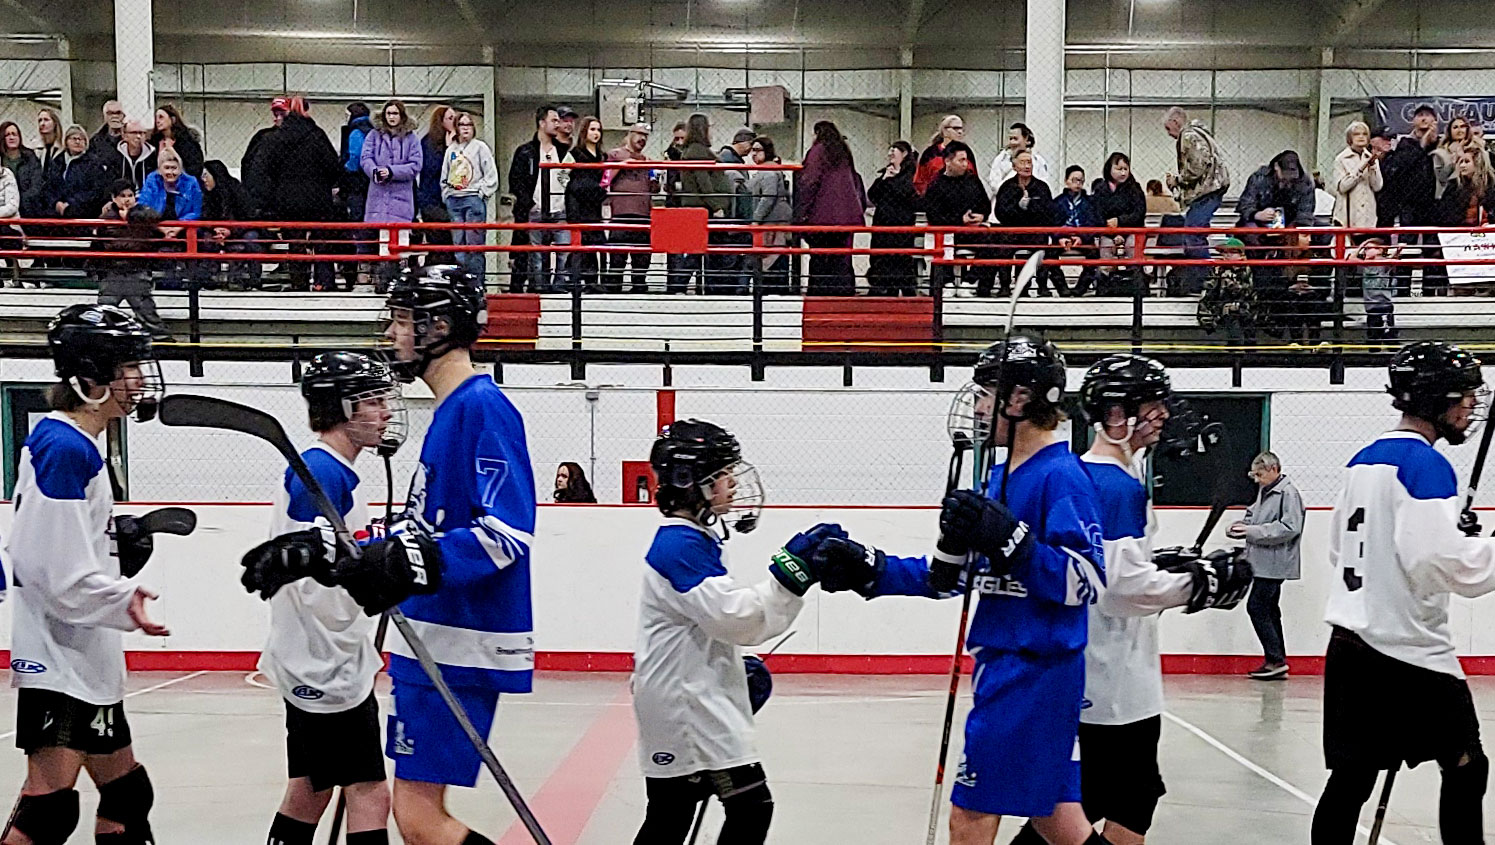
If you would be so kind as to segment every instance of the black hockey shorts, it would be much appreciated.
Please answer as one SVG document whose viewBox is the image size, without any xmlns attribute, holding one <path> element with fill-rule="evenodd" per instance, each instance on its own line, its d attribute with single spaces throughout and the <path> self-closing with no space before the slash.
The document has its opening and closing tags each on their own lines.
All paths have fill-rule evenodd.
<svg viewBox="0 0 1495 845">
<path fill-rule="evenodd" d="M 1158 765 L 1158 750 L 1161 728 L 1161 715 L 1123 725 L 1096 725 L 1079 723 L 1082 805 L 1087 818 L 1093 823 L 1103 819 L 1118 824 L 1139 835 L 1145 835 L 1151 826 L 1157 805 L 1166 790 Z"/>
<path fill-rule="evenodd" d="M 366 782 L 383 782 L 386 778 L 377 702 L 372 692 L 361 704 L 349 710 L 330 713 L 306 712 L 286 700 L 287 770 L 289 778 L 308 777 L 314 791 Z"/>
<path fill-rule="evenodd" d="M 1403 761 L 1412 767 L 1426 761 L 1457 759 L 1480 744 L 1479 722 L 1466 680 L 1400 661 L 1375 650 L 1354 633 L 1335 626 L 1326 654 L 1325 681 L 1324 753 L 1328 769 L 1348 767 L 1375 770 L 1391 769 Z"/>
<path fill-rule="evenodd" d="M 132 739 L 122 702 L 105 705 L 90 704 L 62 693 L 43 689 L 21 688 L 17 697 L 17 720 L 16 745 L 28 755 L 45 748 L 64 748 L 88 754 L 105 755 L 113 753 L 131 745 Z"/>
</svg>

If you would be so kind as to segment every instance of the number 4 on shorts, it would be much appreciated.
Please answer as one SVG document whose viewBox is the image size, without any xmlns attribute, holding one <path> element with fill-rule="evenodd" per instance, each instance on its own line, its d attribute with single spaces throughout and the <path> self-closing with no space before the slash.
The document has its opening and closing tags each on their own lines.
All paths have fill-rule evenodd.
<svg viewBox="0 0 1495 845">
<path fill-rule="evenodd" d="M 114 734 L 113 722 L 111 709 L 106 707 L 101 707 L 97 709 L 95 718 L 90 723 L 90 727 L 94 729 L 100 737 L 112 737 Z"/>
</svg>

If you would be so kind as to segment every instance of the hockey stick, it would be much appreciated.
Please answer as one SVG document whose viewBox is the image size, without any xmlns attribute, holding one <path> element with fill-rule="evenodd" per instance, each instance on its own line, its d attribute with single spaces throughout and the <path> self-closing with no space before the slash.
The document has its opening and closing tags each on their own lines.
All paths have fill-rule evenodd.
<svg viewBox="0 0 1495 845">
<path fill-rule="evenodd" d="M 1464 505 L 1462 513 L 1467 520 L 1474 521 L 1473 505 L 1486 460 L 1495 432 L 1495 420 L 1487 418 L 1484 422 L 1484 426 L 1479 447 L 1466 491 Z"/>
<path fill-rule="evenodd" d="M 167 426 L 193 426 L 235 431 L 256 437 L 275 447 L 312 496 L 320 514 L 327 520 L 344 551 L 356 560 L 362 551 L 352 537 L 342 517 L 289 439 L 279 421 L 261 410 L 215 398 L 180 394 L 167 397 L 160 403 L 160 421 Z M 550 841 L 510 777 L 455 697 L 425 645 L 397 606 L 385 613 L 414 654 L 419 664 L 508 800 L 537 845 L 550 845 Z"/>
<path fill-rule="evenodd" d="M 1394 782 L 1400 766 L 1399 761 L 1394 768 L 1388 770 L 1374 818 L 1373 824 L 1368 836 L 1368 845 L 1377 845 L 1385 818 Z"/>
<path fill-rule="evenodd" d="M 972 589 L 974 556 L 968 555 L 965 564 L 961 611 L 950 671 L 948 692 L 926 840 L 926 845 L 934 845 L 937 837 L 946 766 L 951 738 L 966 633 L 973 593 Z M 1008 341 L 1012 335 L 1018 302 L 1041 268 L 1044 252 L 1040 249 L 1030 256 L 1014 281 L 999 361 L 1005 366 Z M 945 495 L 950 495 L 957 483 L 964 452 L 971 445 L 956 434 L 951 434 L 954 447 Z M 973 463 L 977 486 L 984 482 L 992 456 L 989 443 L 976 444 L 976 458 Z M 1009 459 L 1004 462 L 999 496 L 1002 503 L 1006 503 L 1006 490 L 1015 422 L 1009 420 L 1006 445 Z M 1004 366 L 999 372 L 997 387 L 996 412 L 1005 415 L 1006 395 L 1003 389 Z"/>
</svg>

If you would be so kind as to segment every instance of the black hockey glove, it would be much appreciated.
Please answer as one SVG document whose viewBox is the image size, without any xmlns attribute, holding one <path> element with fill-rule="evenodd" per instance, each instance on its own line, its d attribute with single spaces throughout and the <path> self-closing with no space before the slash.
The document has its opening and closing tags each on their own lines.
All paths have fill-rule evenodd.
<svg viewBox="0 0 1495 845">
<path fill-rule="evenodd" d="M 1246 598 L 1251 586 L 1253 575 L 1251 566 L 1242 556 L 1243 548 L 1213 551 L 1202 558 L 1169 568 L 1170 571 L 1190 574 L 1193 580 L 1192 592 L 1185 609 L 1185 614 L 1191 614 L 1207 608 L 1230 610 Z"/>
<path fill-rule="evenodd" d="M 1031 541 L 1029 528 L 1004 505 L 971 490 L 956 490 L 945 499 L 940 517 L 941 545 L 953 548 L 966 547 L 987 557 L 991 574 L 1000 576 L 1008 573 L 1019 562 L 1027 556 Z"/>
<path fill-rule="evenodd" d="M 770 573 L 787 589 L 799 596 L 803 596 L 813 584 L 820 580 L 820 575 L 815 566 L 814 559 L 817 548 L 823 543 L 832 538 L 846 539 L 847 533 L 837 524 L 821 523 L 804 532 L 798 533 L 773 555 L 769 567 Z"/>
<path fill-rule="evenodd" d="M 377 615 L 397 605 L 411 595 L 435 593 L 441 585 L 442 557 L 437 541 L 416 522 L 402 519 L 391 526 L 388 536 L 362 547 L 362 555 L 356 559 L 346 555 L 338 559 L 330 580 L 347 591 L 369 616 Z"/>
<path fill-rule="evenodd" d="M 1176 571 L 1181 567 L 1198 560 L 1201 555 L 1199 549 L 1186 549 L 1180 546 L 1174 546 L 1154 550 L 1152 561 L 1158 569 Z"/>
<path fill-rule="evenodd" d="M 1458 529 L 1467 537 L 1477 537 L 1481 535 L 1483 531 L 1482 527 L 1475 512 L 1471 509 L 1465 508 L 1460 513 L 1458 520 Z"/>
<path fill-rule="evenodd" d="M 847 538 L 830 538 L 819 545 L 815 552 L 811 567 L 819 573 L 822 590 L 826 592 L 854 591 L 865 598 L 872 599 L 877 581 L 886 567 L 886 558 L 881 550 L 863 545 Z"/>
<path fill-rule="evenodd" d="M 250 550 L 241 560 L 244 571 L 240 580 L 247 592 L 258 592 L 263 600 L 269 600 L 281 587 L 307 577 L 312 577 L 329 587 L 335 553 L 334 537 L 329 530 L 313 528 L 278 536 Z"/>
<path fill-rule="evenodd" d="M 154 547 L 152 534 L 165 533 L 181 536 L 188 536 L 195 530 L 197 519 L 195 513 L 187 508 L 168 507 L 155 510 L 138 517 L 123 515 L 113 517 L 114 537 L 122 576 L 128 578 L 133 577 L 141 571 L 152 555 Z"/>
</svg>

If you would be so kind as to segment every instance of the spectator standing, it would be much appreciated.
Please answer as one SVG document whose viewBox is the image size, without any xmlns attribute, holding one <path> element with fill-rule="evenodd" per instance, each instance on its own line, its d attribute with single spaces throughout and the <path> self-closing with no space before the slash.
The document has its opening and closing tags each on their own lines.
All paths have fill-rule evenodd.
<svg viewBox="0 0 1495 845">
<path fill-rule="evenodd" d="M 1176 142 L 1177 174 L 1168 174 L 1167 183 L 1183 209 L 1184 225 L 1191 228 L 1209 228 L 1214 214 L 1219 208 L 1230 183 L 1229 172 L 1216 139 L 1202 121 L 1190 120 L 1182 108 L 1174 107 L 1165 114 L 1164 129 Z M 1209 259 L 1206 235 L 1201 234 L 1184 235 L 1186 257 L 1192 259 Z M 1187 293 L 1198 293 L 1207 269 L 1201 266 L 1181 267 L 1180 275 Z"/>
<path fill-rule="evenodd" d="M 1434 225 L 1449 227 L 1482 227 L 1495 218 L 1495 177 L 1482 150 L 1466 147 L 1459 151 L 1455 167 L 1456 171 L 1436 209 Z M 1464 284 L 1454 291 L 1462 295 L 1488 291 L 1491 286 L 1487 284 L 1472 285 Z M 1430 265 L 1423 265 L 1425 275 Z"/>
<path fill-rule="evenodd" d="M 682 188 L 684 171 L 680 169 L 668 169 L 665 173 L 664 188 L 665 198 L 664 203 L 665 207 L 675 208 L 683 206 L 680 195 Z M 688 132 L 687 123 L 683 121 L 675 124 L 672 131 L 671 141 L 664 151 L 665 160 L 678 161 L 682 160 Z M 666 291 L 673 294 L 673 281 L 693 262 L 693 257 L 676 254 L 666 254 Z"/>
<path fill-rule="evenodd" d="M 559 181 L 560 173 L 554 169 L 542 170 L 540 164 L 548 162 L 558 163 L 564 159 L 569 147 L 557 139 L 562 123 L 555 105 L 543 105 L 535 111 L 536 130 L 533 139 L 515 149 L 509 171 L 509 189 L 514 198 L 514 217 L 516 222 L 564 222 L 564 191 Z M 545 293 L 557 290 L 557 282 L 552 280 L 552 253 L 537 251 L 528 253 L 528 270 L 527 279 L 531 292 Z M 566 245 L 570 243 L 570 233 L 566 230 L 528 230 L 527 243 L 533 247 L 548 244 Z M 540 205 L 543 194 L 541 180 L 542 176 L 550 181 L 548 193 L 550 206 L 543 210 Z M 564 275 L 564 256 L 556 254 L 554 272 L 556 281 Z"/>
<path fill-rule="evenodd" d="M 569 149 L 575 145 L 576 129 L 579 115 L 570 105 L 561 105 L 556 109 L 559 122 L 555 133 L 557 141 L 563 144 Z"/>
<path fill-rule="evenodd" d="M 1427 226 L 1436 225 L 1437 210 L 1434 156 L 1440 140 L 1437 113 L 1429 106 L 1419 106 L 1414 115 L 1412 132 L 1399 140 L 1382 164 L 1384 187 L 1377 200 L 1378 228 Z M 1423 264 L 1422 291 L 1424 296 L 1446 295 L 1448 291 L 1447 276 L 1443 266 Z M 1400 243 L 1420 245 L 1420 258 L 1438 258 L 1437 235 L 1413 233 L 1399 236 Z M 1410 296 L 1412 268 L 1408 267 L 1398 273 L 1400 295 Z"/>
<path fill-rule="evenodd" d="M 381 224 L 411 223 L 415 218 L 415 185 L 423 166 L 422 142 L 415 134 L 404 103 L 396 98 L 384 103 L 374 124 L 374 131 L 365 136 L 360 153 L 360 167 L 369 183 L 363 218 L 365 222 Z M 378 234 L 380 256 L 391 255 L 395 243 L 404 248 L 410 244 L 410 229 L 381 230 Z M 386 261 L 379 264 L 379 292 L 383 291 L 398 270 L 399 261 Z"/>
<path fill-rule="evenodd" d="M 1372 150 L 1370 129 L 1363 121 L 1353 121 L 1346 129 L 1346 148 L 1336 156 L 1331 173 L 1331 186 L 1336 197 L 1331 219 L 1335 226 L 1357 228 L 1374 228 L 1377 224 L 1377 195 L 1384 185 L 1381 167 L 1381 156 Z"/>
<path fill-rule="evenodd" d="M 137 193 L 142 189 L 147 176 L 157 169 L 157 153 L 154 147 L 146 141 L 147 131 L 141 122 L 130 118 L 126 122 L 123 138 L 112 157 L 111 177 L 128 180 L 134 185 Z"/>
<path fill-rule="evenodd" d="M 930 185 L 944 170 L 944 155 L 946 146 L 950 143 L 956 141 L 964 142 L 965 130 L 963 119 L 958 115 L 951 114 L 943 118 L 930 142 L 920 154 L 913 179 L 915 187 L 920 196 L 924 195 Z M 975 172 L 973 160 L 967 169 Z"/>
<path fill-rule="evenodd" d="M 196 178 L 201 176 L 204 160 L 204 153 L 197 132 L 187 126 L 178 109 L 170 104 L 163 104 L 156 109 L 154 117 L 154 131 L 149 142 L 159 151 L 167 148 L 174 149 L 181 158 L 184 172 Z"/>
<path fill-rule="evenodd" d="M 97 158 L 89 150 L 89 136 L 82 126 L 75 124 L 68 127 L 64 135 L 64 152 L 60 164 L 54 171 L 52 182 L 47 189 L 47 198 L 51 211 L 59 217 L 85 219 L 96 218 L 101 210 L 109 177 Z"/>
<path fill-rule="evenodd" d="M 1054 201 L 1053 221 L 1056 226 L 1063 228 L 1100 228 L 1105 224 L 1093 200 L 1085 190 L 1086 175 L 1084 169 L 1076 164 L 1066 168 L 1063 192 Z M 1063 268 L 1056 264 L 1048 264 L 1045 269 L 1059 296 L 1082 296 L 1090 289 L 1096 272 L 1093 266 L 1083 266 L 1073 290 L 1068 288 Z M 1083 257 L 1094 257 L 1095 236 L 1091 234 L 1066 235 L 1061 233 L 1053 239 L 1061 254 L 1076 253 Z"/>
<path fill-rule="evenodd" d="M 607 197 L 607 191 L 602 185 L 603 169 L 569 169 L 563 171 L 566 220 L 570 223 L 599 224 L 603 223 L 603 206 Z M 603 130 L 601 120 L 593 116 L 585 116 L 577 121 L 575 129 L 575 142 L 563 161 L 573 164 L 600 164 L 605 160 L 601 144 Z M 595 252 L 572 253 L 569 262 L 568 285 L 580 285 L 587 293 L 600 293 L 602 289 L 599 285 L 599 254 Z M 581 244 L 596 247 L 606 244 L 606 232 L 598 231 L 583 231 L 580 235 Z"/>
<path fill-rule="evenodd" d="M 1166 193 L 1163 184 L 1160 180 L 1153 179 L 1148 181 L 1146 187 L 1146 210 L 1148 214 L 1177 214 L 1181 211 L 1178 202 L 1171 196 Z"/>
<path fill-rule="evenodd" d="M 0 220 L 16 219 L 20 218 L 20 196 L 19 189 L 14 173 L 7 168 L 0 167 Z M 24 242 L 20 229 L 14 225 L 0 226 L 0 250 L 18 250 L 23 248 Z M 5 264 L 12 268 L 13 278 L 8 280 L 9 285 L 20 288 L 23 283 L 19 280 L 18 269 L 19 265 L 17 259 L 5 259 Z"/>
<path fill-rule="evenodd" d="M 124 301 L 155 340 L 169 342 L 173 339 L 160 316 L 154 299 L 152 278 L 153 262 L 147 256 L 100 260 L 103 266 L 98 289 L 98 304 L 119 306 Z M 103 241 L 96 249 L 143 254 L 156 252 L 160 249 L 158 225 L 161 217 L 154 209 L 138 205 L 134 186 L 126 180 L 116 180 L 110 187 L 111 200 L 102 208 L 103 219 L 116 223 L 100 230 Z"/>
<path fill-rule="evenodd" d="M 916 162 L 911 145 L 906 141 L 898 140 L 889 147 L 886 166 L 881 169 L 868 190 L 868 200 L 874 207 L 872 222 L 874 229 L 871 239 L 871 249 L 911 249 L 915 247 L 917 235 L 910 233 L 889 233 L 877 231 L 877 227 L 910 227 L 915 225 L 920 199 L 913 183 Z M 870 296 L 915 296 L 917 287 L 915 257 L 910 254 L 874 254 L 870 257 L 868 275 Z"/>
<path fill-rule="evenodd" d="M 278 129 L 265 138 L 258 156 L 275 220 L 317 223 L 328 222 L 334 219 L 333 191 L 344 173 L 336 150 L 326 134 L 310 115 L 306 99 L 296 96 L 288 99 L 287 110 Z M 299 290 L 330 291 L 334 289 L 334 274 L 331 262 L 313 261 L 309 280 L 306 261 L 294 261 L 289 263 L 293 286 Z M 281 230 L 295 252 L 324 253 L 341 249 L 341 242 L 329 238 L 325 230 L 291 228 Z M 251 197 L 258 201 L 251 188 Z"/>
<path fill-rule="evenodd" d="M 555 503 L 595 504 L 597 500 L 581 466 L 574 462 L 563 462 L 557 467 L 553 496 Z"/>
<path fill-rule="evenodd" d="M 110 99 L 103 106 L 104 123 L 90 139 L 89 151 L 101 158 L 107 158 L 116 150 L 123 137 L 126 120 L 126 114 L 119 101 Z"/>
<path fill-rule="evenodd" d="M 1453 179 L 1459 152 L 1470 144 L 1470 122 L 1462 116 L 1456 116 L 1450 121 L 1447 130 L 1438 146 L 1432 153 L 1435 184 L 1434 200 L 1441 200 L 1448 183 Z"/>
<path fill-rule="evenodd" d="M 37 151 L 40 162 L 44 188 L 52 184 L 63 163 L 64 147 L 63 128 L 60 117 L 54 109 L 42 108 L 37 113 L 37 126 L 40 145 Z M 51 211 L 51 205 L 47 204 L 48 215 Z"/>
<path fill-rule="evenodd" d="M 787 178 L 782 170 L 754 170 L 748 174 L 747 189 L 753 202 L 751 221 L 758 225 L 788 225 L 793 219 L 792 199 Z M 761 290 L 767 295 L 788 295 L 790 291 L 790 260 L 788 255 L 780 253 L 752 255 L 751 264 L 760 281 Z M 767 136 L 758 136 L 752 142 L 750 152 L 753 164 L 781 164 L 773 140 Z M 790 243 L 790 233 L 778 231 L 763 232 L 761 243 L 765 248 L 784 247 Z"/>
<path fill-rule="evenodd" d="M 1125 153 L 1116 151 L 1107 158 L 1101 176 L 1092 183 L 1091 195 L 1104 226 L 1114 229 L 1141 228 L 1146 223 L 1147 198 L 1131 170 L 1131 161 Z M 1140 268 L 1118 267 L 1099 267 L 1095 273 L 1098 296 L 1129 295 L 1140 280 Z M 1127 256 L 1127 239 L 1139 239 L 1136 235 L 1128 236 L 1118 235 L 1097 237 L 1098 258 L 1110 259 Z M 1125 284 L 1117 283 L 1121 278 L 1126 280 Z"/>
<path fill-rule="evenodd" d="M 932 227 L 947 227 L 972 228 L 984 225 L 992 210 L 992 203 L 980 178 L 971 165 L 971 149 L 963 141 L 949 141 L 943 153 L 944 170 L 931 182 L 922 199 L 928 225 Z M 994 268 L 987 266 L 972 266 L 966 273 L 968 280 L 974 281 L 979 295 L 990 296 Z M 954 235 L 954 249 L 984 246 L 991 241 L 985 235 L 965 232 Z M 944 287 L 952 272 L 952 264 L 937 264 L 931 274 L 931 290 Z"/>
<path fill-rule="evenodd" d="M 1013 159 L 1014 175 L 1001 185 L 993 201 L 992 220 L 1001 227 L 1048 227 L 1054 225 L 1054 200 L 1048 184 L 1033 177 L 1031 153 L 1025 150 L 1019 152 Z M 1001 242 L 1011 245 L 999 252 L 1002 257 L 1011 258 L 1043 247 L 1048 239 L 1041 235 L 1001 235 Z M 1011 289 L 1012 267 L 1005 265 L 998 268 L 997 272 L 1000 282 L 999 296 L 1007 297 Z M 1049 296 L 1047 273 L 1038 273 L 1036 296 Z M 990 279 L 984 279 L 986 287 L 977 291 L 978 296 L 991 296 Z"/>
<path fill-rule="evenodd" d="M 708 292 L 727 294 L 747 292 L 750 277 L 747 271 L 746 256 L 740 253 L 724 254 L 719 253 L 707 256 Z M 753 204 L 747 188 L 748 171 L 741 169 L 729 169 L 724 172 L 730 182 L 732 195 L 724 222 L 742 224 L 752 222 Z M 735 131 L 732 142 L 718 149 L 717 162 L 724 164 L 745 164 L 756 135 L 750 128 L 742 127 Z M 753 241 L 749 232 L 724 232 L 719 234 L 719 243 L 739 247 L 749 247 Z"/>
<path fill-rule="evenodd" d="M 731 182 L 723 170 L 700 168 L 680 169 L 676 197 L 681 207 L 699 207 L 707 209 L 710 218 L 723 219 L 729 212 L 733 196 Z M 686 133 L 679 161 L 695 161 L 716 162 L 716 157 L 711 148 L 710 121 L 706 114 L 694 113 L 686 121 Z M 706 284 L 704 255 L 683 255 L 678 258 L 676 270 L 670 274 L 667 283 L 667 293 L 685 293 L 693 276 L 699 274 L 698 292 L 702 292 Z M 712 243 L 722 243 L 720 233 L 712 231 L 709 236 Z"/>
<path fill-rule="evenodd" d="M 260 155 L 264 142 L 281 127 L 289 110 L 290 98 L 282 96 L 272 99 L 270 106 L 272 125 L 257 130 L 247 143 L 240 167 L 241 180 L 250 194 L 253 205 L 266 219 L 276 220 L 276 210 Z"/>
<path fill-rule="evenodd" d="M 1264 234 L 1245 237 L 1246 244 L 1260 248 L 1258 256 L 1266 258 L 1296 257 L 1304 246 L 1298 236 L 1281 230 L 1312 226 L 1314 222 L 1315 200 L 1313 183 L 1303 169 L 1296 153 L 1289 150 L 1281 153 L 1251 175 L 1237 203 L 1238 227 L 1256 229 Z M 1297 267 L 1255 266 L 1253 274 L 1254 286 L 1271 330 L 1302 328 L 1306 331 L 1315 327 L 1322 318 L 1321 292 L 1309 282 L 1296 280 Z"/>
<path fill-rule="evenodd" d="M 342 170 L 338 184 L 334 188 L 334 220 L 362 222 L 365 218 L 369 181 L 361 166 L 361 155 L 364 144 L 373 127 L 370 107 L 365 102 L 357 101 L 346 106 L 347 119 L 340 131 L 339 162 Z M 347 236 L 350 242 L 342 250 L 348 253 L 363 254 L 370 252 L 369 242 L 374 234 L 367 230 L 346 230 L 336 233 L 329 231 L 326 235 L 331 238 L 337 235 Z M 367 283 L 367 265 L 359 262 L 342 262 L 341 266 L 347 289 L 352 290 Z"/>
<path fill-rule="evenodd" d="M 252 223 L 257 217 L 249 195 L 242 183 L 231 175 L 222 161 L 210 160 L 205 163 L 200 183 L 203 193 L 203 219 L 216 222 L 237 222 Z M 205 252 L 238 253 L 258 251 L 259 234 L 254 228 L 218 226 L 210 230 L 201 230 L 199 234 L 199 250 Z M 262 263 L 257 261 L 230 261 L 227 287 L 231 290 L 247 290 L 259 287 L 262 274 Z M 199 261 L 205 272 L 198 277 L 203 282 L 211 282 L 217 264 Z"/>
<path fill-rule="evenodd" d="M 795 194 L 795 218 L 796 224 L 814 226 L 864 226 L 867 198 L 850 149 L 836 125 L 829 121 L 818 121 L 813 128 L 815 139 L 804 159 Z M 811 254 L 807 294 L 851 296 L 857 292 L 851 254 Z M 812 248 L 829 249 L 834 248 L 849 249 L 854 239 L 849 232 L 806 233 L 803 240 Z"/>
<path fill-rule="evenodd" d="M 1009 126 L 1006 148 L 996 156 L 992 164 L 992 169 L 987 178 L 993 196 L 1003 183 L 1014 174 L 1012 159 L 1018 152 L 1027 151 L 1031 153 L 1033 160 L 1033 177 L 1046 183 L 1050 182 L 1051 175 L 1049 165 L 1034 149 L 1036 139 L 1033 132 L 1025 123 L 1015 122 Z"/>
<path fill-rule="evenodd" d="M 438 105 L 431 109 L 426 132 L 421 140 L 422 167 L 419 175 L 416 199 L 421 221 L 427 223 L 446 223 L 450 221 L 441 193 L 441 171 L 447 146 L 455 140 L 455 120 L 458 112 L 448 106 Z M 421 243 L 432 245 L 450 245 L 452 241 L 450 229 L 421 229 L 416 234 Z M 444 253 L 426 256 L 426 264 L 442 264 L 450 261 Z M 510 288 L 514 292 L 522 292 L 523 274 L 519 273 L 519 288 Z M 509 234 L 516 239 L 523 233 L 515 231 Z M 523 256 L 519 263 L 527 265 L 527 256 Z"/>
<path fill-rule="evenodd" d="M 20 193 L 21 218 L 34 218 L 46 216 L 42 163 L 36 153 L 24 145 L 19 125 L 12 121 L 0 122 L 0 164 L 15 175 Z"/>
<path fill-rule="evenodd" d="M 1284 581 L 1300 578 L 1300 547 L 1305 511 L 1300 495 L 1290 480 L 1283 475 L 1279 457 L 1267 450 L 1253 459 L 1250 474 L 1259 486 L 1258 498 L 1247 510 L 1244 519 L 1231 525 L 1227 531 L 1228 537 L 1246 541 L 1245 557 L 1252 567 L 1253 583 L 1246 609 L 1264 652 L 1264 664 L 1248 675 L 1258 680 L 1280 680 L 1289 676 L 1280 608 L 1281 587 Z"/>
<path fill-rule="evenodd" d="M 471 113 L 463 112 L 458 115 L 455 125 L 457 132 L 455 140 L 447 149 L 442 168 L 443 197 L 452 223 L 483 224 L 487 222 L 487 202 L 497 190 L 498 174 L 491 151 L 484 142 L 475 138 L 475 121 Z M 454 255 L 458 263 L 479 279 L 485 278 L 486 258 L 484 252 L 459 252 Z M 481 246 L 486 244 L 486 230 L 481 228 L 453 230 L 453 243 L 457 246 Z"/>
<path fill-rule="evenodd" d="M 1375 262 L 1393 261 L 1400 256 L 1401 249 L 1399 245 L 1388 250 L 1385 240 L 1379 236 L 1369 236 L 1361 243 L 1357 251 L 1357 258 L 1368 263 L 1360 268 L 1360 281 L 1367 324 L 1367 338 L 1370 342 L 1398 340 L 1399 334 L 1395 323 L 1394 308 L 1396 286 L 1391 264 Z"/>
<path fill-rule="evenodd" d="M 652 196 L 658 189 L 658 183 L 649 170 L 639 168 L 610 170 L 605 175 L 612 224 L 644 225 L 649 222 L 652 210 Z M 648 293 L 648 271 L 652 256 L 647 252 L 614 252 L 607 255 L 608 271 L 603 278 L 603 289 L 611 293 L 620 293 L 622 289 L 622 271 L 630 262 L 633 270 L 630 294 Z M 643 151 L 649 140 L 652 128 L 646 123 L 635 123 L 630 127 L 622 145 L 608 152 L 606 160 L 610 162 L 639 161 L 648 160 Z M 651 240 L 648 230 L 612 229 L 607 238 L 613 246 L 648 246 Z"/>
</svg>

